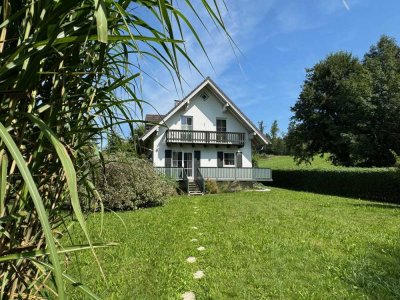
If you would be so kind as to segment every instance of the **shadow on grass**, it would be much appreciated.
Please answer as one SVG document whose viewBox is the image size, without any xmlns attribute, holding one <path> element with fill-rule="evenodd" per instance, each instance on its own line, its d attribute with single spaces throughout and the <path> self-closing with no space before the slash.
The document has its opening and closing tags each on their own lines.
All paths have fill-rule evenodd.
<svg viewBox="0 0 400 300">
<path fill-rule="evenodd" d="M 344 280 L 348 282 L 353 288 L 357 288 L 370 299 L 400 299 L 400 248 L 386 245 L 375 245 L 370 248 L 376 250 L 370 253 L 365 257 L 352 262 L 349 266 L 348 273 L 352 275 L 345 276 Z"/>
<path fill-rule="evenodd" d="M 269 185 L 283 188 L 301 191 L 305 191 L 323 194 L 341 196 L 392 203 L 400 204 L 400 172 L 392 170 L 374 170 L 363 169 L 359 170 L 272 170 L 273 181 Z"/>
<path fill-rule="evenodd" d="M 400 210 L 400 205 L 396 204 L 392 204 L 388 203 L 387 204 L 383 203 L 373 203 L 375 204 L 370 203 L 366 203 L 364 204 L 352 204 L 352 206 L 361 207 L 370 208 L 374 208 L 391 209 Z"/>
</svg>

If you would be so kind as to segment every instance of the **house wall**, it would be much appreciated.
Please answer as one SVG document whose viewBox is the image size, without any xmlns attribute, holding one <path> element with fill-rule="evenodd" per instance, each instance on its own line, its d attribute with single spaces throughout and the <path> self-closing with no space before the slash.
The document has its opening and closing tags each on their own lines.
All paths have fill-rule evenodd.
<svg viewBox="0 0 400 300">
<path fill-rule="evenodd" d="M 173 116 L 167 120 L 166 124 L 168 128 L 160 126 L 154 138 L 153 151 L 153 162 L 154 166 L 161 167 L 165 166 L 165 161 L 164 157 L 166 148 L 168 149 L 185 152 L 192 152 L 196 150 L 201 150 L 201 167 L 217 167 L 217 151 L 230 152 L 242 151 L 242 167 L 252 167 L 252 145 L 249 132 L 232 114 L 229 109 L 224 112 L 223 105 L 210 91 L 206 90 L 209 97 L 207 100 L 203 100 L 200 96 L 204 91 L 199 92 L 196 96 L 192 98 L 187 108 L 183 108 Z M 181 115 L 189 116 L 193 116 L 193 130 L 212 131 L 216 131 L 216 122 L 217 118 L 221 118 L 226 119 L 227 127 L 228 132 L 245 132 L 245 143 L 243 147 L 239 148 L 236 146 L 226 147 L 228 146 L 196 145 L 194 147 L 191 145 L 173 145 L 167 146 L 165 133 L 167 129 L 181 129 Z"/>
</svg>

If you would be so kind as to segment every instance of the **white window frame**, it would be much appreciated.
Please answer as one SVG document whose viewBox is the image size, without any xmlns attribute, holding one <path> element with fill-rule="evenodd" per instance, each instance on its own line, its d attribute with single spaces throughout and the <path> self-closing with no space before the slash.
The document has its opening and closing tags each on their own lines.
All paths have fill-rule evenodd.
<svg viewBox="0 0 400 300">
<path fill-rule="evenodd" d="M 193 116 L 180 115 L 182 116 L 180 116 L 181 128 L 183 130 L 193 130 L 193 119 L 194 119 Z M 187 119 L 190 118 L 192 123 L 191 125 L 188 125 L 187 123 Z"/>
<path fill-rule="evenodd" d="M 234 152 L 223 152 L 223 167 L 236 167 L 236 157 Z M 225 164 L 225 155 L 228 154 L 233 155 L 233 165 L 229 164 Z"/>
</svg>

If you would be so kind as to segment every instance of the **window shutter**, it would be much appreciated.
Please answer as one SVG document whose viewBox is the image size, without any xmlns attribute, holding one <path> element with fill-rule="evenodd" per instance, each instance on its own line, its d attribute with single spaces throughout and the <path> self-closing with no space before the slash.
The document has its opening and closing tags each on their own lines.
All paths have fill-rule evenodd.
<svg viewBox="0 0 400 300">
<path fill-rule="evenodd" d="M 170 150 L 165 150 L 165 167 L 171 167 L 172 165 L 172 151 Z"/>
<path fill-rule="evenodd" d="M 223 152 L 217 152 L 217 166 L 218 168 L 222 168 L 223 166 Z"/>
<path fill-rule="evenodd" d="M 242 152 L 237 152 L 236 159 L 236 167 L 238 168 L 242 168 Z"/>
</svg>

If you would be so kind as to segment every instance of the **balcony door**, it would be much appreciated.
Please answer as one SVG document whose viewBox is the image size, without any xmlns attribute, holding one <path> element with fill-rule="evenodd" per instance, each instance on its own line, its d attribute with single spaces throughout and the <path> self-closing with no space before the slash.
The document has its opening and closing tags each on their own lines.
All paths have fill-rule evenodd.
<svg viewBox="0 0 400 300">
<path fill-rule="evenodd" d="M 225 142 L 226 140 L 226 134 L 227 128 L 226 123 L 226 119 L 217 119 L 216 122 L 217 140 L 219 142 Z"/>
<path fill-rule="evenodd" d="M 181 116 L 181 130 L 183 130 L 186 132 L 181 132 L 180 137 L 180 139 L 186 142 L 190 142 L 191 141 L 193 137 L 192 138 L 193 132 L 192 134 L 193 128 L 193 117 L 191 116 Z"/>
</svg>

